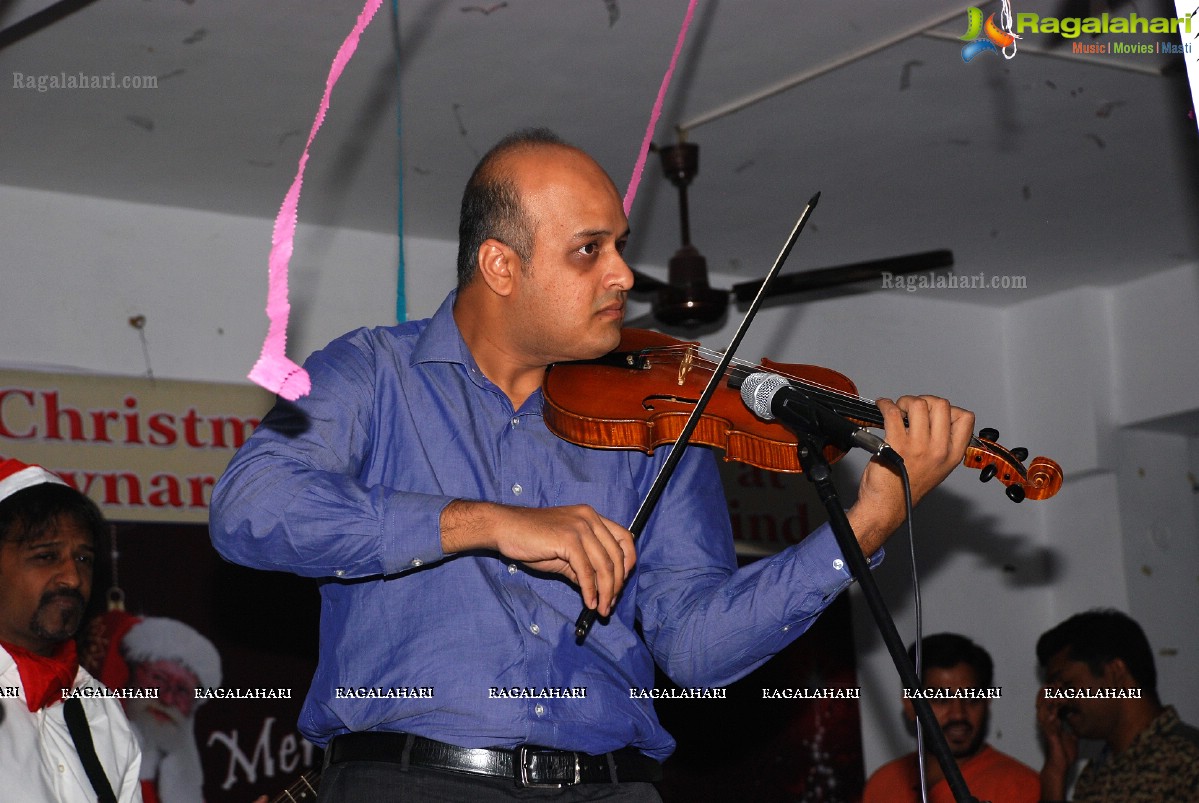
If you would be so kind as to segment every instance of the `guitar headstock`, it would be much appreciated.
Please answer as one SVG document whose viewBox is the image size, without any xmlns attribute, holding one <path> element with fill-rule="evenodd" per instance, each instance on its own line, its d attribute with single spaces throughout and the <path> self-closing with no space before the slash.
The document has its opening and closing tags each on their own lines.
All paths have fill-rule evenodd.
<svg viewBox="0 0 1199 803">
<path fill-rule="evenodd" d="M 995 429 L 981 429 L 977 436 L 971 438 L 963 461 L 966 466 L 981 470 L 980 479 L 983 483 L 997 478 L 1006 488 L 1006 496 L 1018 503 L 1026 499 L 1038 500 L 1050 498 L 1060 489 L 1064 476 L 1059 464 L 1044 456 L 1034 457 L 1026 468 L 1023 461 L 1028 458 L 1028 450 L 1023 448 L 1007 449 L 997 443 L 998 433 Z"/>
</svg>

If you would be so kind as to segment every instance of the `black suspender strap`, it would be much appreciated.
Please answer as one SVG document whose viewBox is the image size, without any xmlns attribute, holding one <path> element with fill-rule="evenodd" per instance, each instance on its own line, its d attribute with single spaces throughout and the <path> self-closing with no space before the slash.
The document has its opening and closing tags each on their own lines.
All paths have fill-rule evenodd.
<svg viewBox="0 0 1199 803">
<path fill-rule="evenodd" d="M 72 697 L 64 702 L 64 719 L 90 783 L 97 794 L 99 803 L 116 803 L 116 798 L 97 756 L 90 731 L 80 698 Z"/>
</svg>

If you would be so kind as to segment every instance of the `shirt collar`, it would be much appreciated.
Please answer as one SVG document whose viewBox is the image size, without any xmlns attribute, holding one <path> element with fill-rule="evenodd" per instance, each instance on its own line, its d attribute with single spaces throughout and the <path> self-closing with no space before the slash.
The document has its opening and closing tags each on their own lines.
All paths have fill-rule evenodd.
<svg viewBox="0 0 1199 803">
<path fill-rule="evenodd" d="M 428 362 L 448 362 L 462 364 L 469 368 L 477 368 L 474 359 L 466 345 L 453 315 L 453 308 L 458 291 L 453 290 L 447 296 L 419 336 L 413 350 L 412 359 L 413 364 Z"/>
<path fill-rule="evenodd" d="M 448 295 L 418 337 L 410 360 L 413 365 L 424 363 L 450 363 L 462 365 L 473 383 L 479 387 L 502 396 L 502 392 L 481 371 L 463 338 L 453 315 L 453 308 L 458 291 L 453 290 Z M 541 414 L 543 403 L 540 387 L 525 402 L 517 414 Z"/>
</svg>

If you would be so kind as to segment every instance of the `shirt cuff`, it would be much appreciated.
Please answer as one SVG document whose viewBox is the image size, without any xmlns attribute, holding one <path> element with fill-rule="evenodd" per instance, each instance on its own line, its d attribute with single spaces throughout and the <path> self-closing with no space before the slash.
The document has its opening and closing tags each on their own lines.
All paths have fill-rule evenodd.
<svg viewBox="0 0 1199 803">
<path fill-rule="evenodd" d="M 835 596 L 845 590 L 854 580 L 849 564 L 845 559 L 830 524 L 825 522 L 800 543 L 803 554 L 802 561 L 805 567 L 817 580 L 817 584 L 826 589 L 826 597 Z M 869 568 L 873 570 L 881 563 L 885 555 L 885 550 L 880 547 L 868 561 Z"/>
<path fill-rule="evenodd" d="M 414 569 L 442 560 L 445 556 L 441 541 L 440 517 L 443 510 L 453 499 L 448 497 L 405 493 L 396 493 L 387 500 L 384 515 L 381 520 L 380 547 L 380 560 L 385 572 L 391 574 Z"/>
</svg>

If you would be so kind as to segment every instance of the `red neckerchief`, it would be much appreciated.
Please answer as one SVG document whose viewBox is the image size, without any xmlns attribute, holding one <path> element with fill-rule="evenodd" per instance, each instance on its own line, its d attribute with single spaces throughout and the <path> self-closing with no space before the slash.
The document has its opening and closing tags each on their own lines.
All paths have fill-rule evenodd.
<svg viewBox="0 0 1199 803">
<path fill-rule="evenodd" d="M 78 671 L 78 663 L 74 639 L 67 639 L 52 656 L 42 656 L 21 647 L 0 641 L 0 645 L 11 655 L 16 664 L 29 710 L 35 712 L 62 700 L 62 690 L 71 688 Z"/>
</svg>

